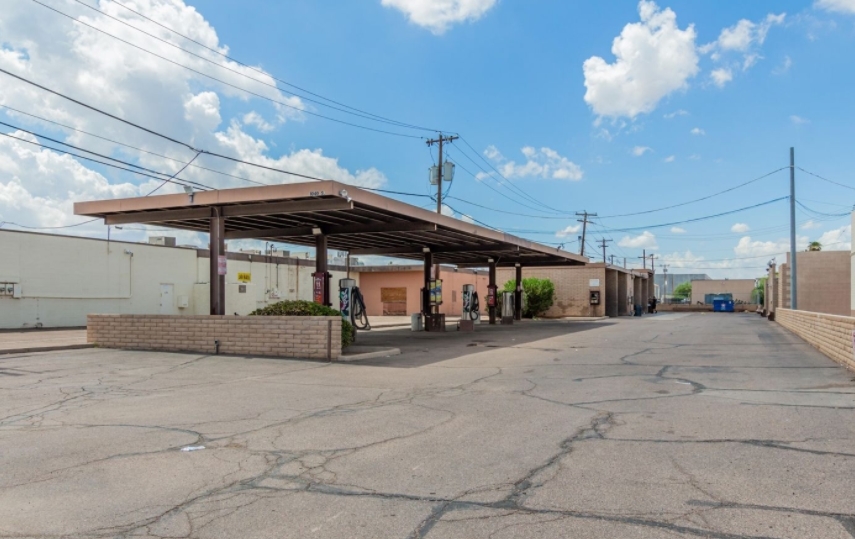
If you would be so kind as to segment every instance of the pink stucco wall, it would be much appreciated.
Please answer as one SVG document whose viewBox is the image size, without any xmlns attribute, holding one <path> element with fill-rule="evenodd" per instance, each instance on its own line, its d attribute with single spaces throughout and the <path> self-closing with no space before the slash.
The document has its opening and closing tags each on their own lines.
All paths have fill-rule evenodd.
<svg viewBox="0 0 855 539">
<path fill-rule="evenodd" d="M 366 303 L 367 312 L 369 316 L 382 316 L 381 288 L 407 288 L 407 314 L 420 313 L 420 290 L 423 286 L 423 271 L 419 269 L 406 271 L 368 271 L 360 272 L 359 285 Z M 462 308 L 461 293 L 463 284 L 474 284 L 480 299 L 482 313 L 487 311 L 485 299 L 487 290 L 488 278 L 485 271 L 476 275 L 468 272 L 456 272 L 452 270 L 444 269 L 440 273 L 440 277 L 443 281 L 443 304 L 440 308 L 440 312 L 450 316 L 456 316 L 460 314 Z"/>
</svg>

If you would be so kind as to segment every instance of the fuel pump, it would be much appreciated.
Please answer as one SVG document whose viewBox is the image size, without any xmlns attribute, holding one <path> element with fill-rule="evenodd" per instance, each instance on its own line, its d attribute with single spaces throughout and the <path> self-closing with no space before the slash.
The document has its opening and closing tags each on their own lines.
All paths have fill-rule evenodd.
<svg viewBox="0 0 855 539">
<path fill-rule="evenodd" d="M 350 322 L 356 329 L 363 330 L 370 330 L 371 328 L 367 315 L 363 296 L 354 279 L 340 279 L 339 284 L 339 290 L 340 310 L 342 318 Z"/>
<path fill-rule="evenodd" d="M 462 294 L 462 320 L 471 320 L 475 323 L 479 323 L 480 319 L 480 307 L 479 298 L 474 285 L 467 284 L 463 285 Z"/>
</svg>

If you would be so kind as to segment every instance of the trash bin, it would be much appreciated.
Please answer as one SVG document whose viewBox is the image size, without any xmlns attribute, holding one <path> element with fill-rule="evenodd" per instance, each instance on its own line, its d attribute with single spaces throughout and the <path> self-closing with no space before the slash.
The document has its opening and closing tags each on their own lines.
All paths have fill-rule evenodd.
<svg viewBox="0 0 855 539">
<path fill-rule="evenodd" d="M 423 331 L 423 321 L 421 313 L 415 313 L 411 315 L 411 331 Z"/>
<path fill-rule="evenodd" d="M 638 317 L 642 316 L 643 312 L 643 310 L 642 305 L 635 304 L 634 307 L 634 316 Z"/>
</svg>

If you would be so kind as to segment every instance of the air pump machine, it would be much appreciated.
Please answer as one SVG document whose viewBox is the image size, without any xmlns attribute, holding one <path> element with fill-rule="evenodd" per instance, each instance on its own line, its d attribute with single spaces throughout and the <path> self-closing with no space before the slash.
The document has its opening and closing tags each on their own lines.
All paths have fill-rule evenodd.
<svg viewBox="0 0 855 539">
<path fill-rule="evenodd" d="M 343 319 L 349 321 L 357 330 L 370 330 L 371 328 L 367 315 L 363 296 L 358 288 L 354 279 L 339 279 L 339 288 L 340 310 Z"/>
<path fill-rule="evenodd" d="M 480 307 L 479 298 L 474 285 L 468 284 L 463 285 L 462 294 L 462 313 L 461 320 L 471 321 L 475 324 L 480 324 Z"/>
</svg>

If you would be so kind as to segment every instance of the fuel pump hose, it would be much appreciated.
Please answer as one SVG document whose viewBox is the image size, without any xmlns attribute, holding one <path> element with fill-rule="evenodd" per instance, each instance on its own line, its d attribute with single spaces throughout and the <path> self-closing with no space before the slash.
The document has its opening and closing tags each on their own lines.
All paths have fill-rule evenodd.
<svg viewBox="0 0 855 539">
<path fill-rule="evenodd" d="M 479 298 L 477 292 L 472 293 L 471 305 L 470 318 L 473 320 L 480 320 L 480 307 Z"/>
<path fill-rule="evenodd" d="M 355 286 L 352 291 L 352 317 L 353 325 L 359 330 L 370 330 L 371 328 L 366 311 L 364 299 L 359 288 Z"/>
</svg>

